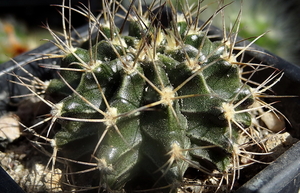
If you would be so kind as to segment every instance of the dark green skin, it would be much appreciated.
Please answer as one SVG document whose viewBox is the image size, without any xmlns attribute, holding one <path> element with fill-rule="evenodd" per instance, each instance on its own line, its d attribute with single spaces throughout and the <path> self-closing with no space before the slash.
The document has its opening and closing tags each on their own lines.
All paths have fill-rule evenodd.
<svg viewBox="0 0 300 193">
<path fill-rule="evenodd" d="M 233 123 L 231 133 L 222 108 L 223 103 L 236 103 L 249 95 L 251 89 L 240 81 L 239 66 L 230 63 L 221 58 L 222 49 L 225 49 L 220 42 L 212 42 L 202 34 L 186 35 L 187 26 L 184 22 L 180 24 L 180 34 L 184 39 L 185 45 L 173 50 L 167 50 L 165 40 L 157 48 L 157 60 L 142 61 L 136 58 L 136 53 L 131 53 L 130 47 L 134 47 L 140 39 L 145 37 L 146 31 L 133 22 L 130 26 L 129 36 L 124 36 L 125 41 L 129 46 L 122 49 L 120 45 L 112 45 L 106 40 L 102 40 L 91 48 L 97 59 L 103 62 L 92 71 L 101 87 L 100 90 L 91 72 L 74 73 L 62 71 L 61 75 L 79 94 L 72 92 L 61 101 L 63 104 L 61 117 L 93 119 L 104 119 L 107 111 L 111 108 L 116 108 L 119 116 L 113 125 L 107 125 L 102 121 L 97 122 L 60 120 L 61 129 L 55 136 L 57 146 L 64 155 L 73 159 L 78 159 L 86 153 L 95 151 L 95 160 L 99 166 L 101 185 L 108 190 L 122 190 L 135 176 L 146 175 L 151 184 L 149 188 L 156 188 L 163 187 L 160 192 L 176 192 L 176 184 L 182 182 L 185 171 L 191 166 L 211 171 L 215 169 L 222 171 L 226 170 L 231 161 L 232 145 L 238 139 L 239 129 Z M 161 100 L 160 93 L 156 90 L 141 76 L 143 75 L 160 90 L 166 87 L 174 89 L 190 77 L 195 76 L 174 93 L 175 98 L 170 105 L 159 103 L 155 105 L 150 105 Z M 51 95 L 59 92 L 64 93 L 67 86 L 62 84 L 62 80 L 53 80 L 47 90 Z M 236 115 L 235 121 L 247 128 L 251 123 L 250 115 L 246 112 Z M 182 151 L 182 158 L 169 162 L 171 150 L 175 143 Z M 199 70 L 194 71 L 186 65 L 186 56 L 192 59 L 198 60 Z M 130 73 L 126 71 L 123 65 L 123 61 L 130 62 L 136 62 L 136 70 Z M 75 67 L 70 64 L 79 61 L 73 56 L 67 56 L 63 60 L 62 66 Z M 236 108 L 240 110 L 247 109 L 253 102 L 253 97 L 249 98 Z M 85 61 L 89 60 L 88 51 L 78 50 L 78 57 Z M 202 45 L 202 51 L 203 57 L 196 58 Z M 80 96 L 88 100 L 93 106 L 83 101 Z M 102 140 L 99 146 L 95 146 L 101 138 Z M 214 148 L 202 148 L 209 145 Z M 105 29 L 107 36 L 109 29 Z M 104 102 L 105 98 L 109 105 Z M 100 114 L 99 110 L 105 113 Z M 151 37 L 146 34 L 147 38 Z"/>
</svg>

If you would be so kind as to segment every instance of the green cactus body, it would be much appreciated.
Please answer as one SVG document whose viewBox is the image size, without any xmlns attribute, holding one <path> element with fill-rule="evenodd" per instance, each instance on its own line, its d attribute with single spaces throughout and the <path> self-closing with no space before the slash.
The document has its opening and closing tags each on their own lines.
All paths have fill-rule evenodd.
<svg viewBox="0 0 300 193">
<path fill-rule="evenodd" d="M 217 170 L 221 172 L 230 172 L 234 153 L 234 145 L 238 143 L 239 134 L 251 125 L 251 114 L 249 108 L 254 102 L 250 87 L 241 81 L 242 68 L 228 54 L 231 48 L 223 41 L 212 42 L 200 28 L 191 25 L 178 14 L 178 21 L 172 21 L 169 27 L 151 24 L 146 16 L 140 15 L 142 19 L 138 20 L 134 17 L 129 22 L 129 33 L 125 35 L 114 33 L 113 37 L 110 36 L 112 30 L 106 25 L 101 25 L 100 41 L 88 50 L 79 48 L 62 59 L 61 66 L 61 78 L 52 80 L 47 89 L 48 94 L 54 96 L 58 94 L 63 98 L 56 107 L 60 107 L 57 119 L 62 129 L 55 134 L 55 143 L 62 156 L 77 160 L 85 154 L 92 154 L 100 172 L 100 185 L 108 191 L 121 191 L 127 183 L 144 173 L 150 181 L 150 189 L 158 189 L 162 192 L 175 192 L 183 181 L 185 172 L 190 166 L 207 173 Z M 113 25 L 113 31 L 121 31 Z"/>
</svg>

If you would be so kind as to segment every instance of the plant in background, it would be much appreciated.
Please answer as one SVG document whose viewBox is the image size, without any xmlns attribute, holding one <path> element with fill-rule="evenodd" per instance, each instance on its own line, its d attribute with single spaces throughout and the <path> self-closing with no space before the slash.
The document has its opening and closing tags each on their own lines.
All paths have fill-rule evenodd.
<svg viewBox="0 0 300 193">
<path fill-rule="evenodd" d="M 49 37 L 39 30 L 34 30 L 29 33 L 27 27 L 25 24 L 10 16 L 11 17 L 1 17 L 0 20 L 0 45 L 1 43 L 0 52 L 0 63 L 2 63 L 9 60 L 10 58 L 14 57 L 39 46 L 41 43 L 39 38 L 44 37 Z"/>
<path fill-rule="evenodd" d="M 252 156 L 256 154 L 264 154 L 264 136 L 262 130 L 271 132 L 263 115 L 270 114 L 281 124 L 281 114 L 263 99 L 274 84 L 279 81 L 282 74 L 275 70 L 263 83 L 257 83 L 251 80 L 252 75 L 268 67 L 262 64 L 257 64 L 243 60 L 243 56 L 254 41 L 243 47 L 236 46 L 240 15 L 228 33 L 224 31 L 223 37 L 216 41 L 209 36 L 209 28 L 216 15 L 223 11 L 228 5 L 223 5 L 205 22 L 200 24 L 202 3 L 191 5 L 177 2 L 183 10 L 176 10 L 170 1 L 162 3 L 154 1 L 143 9 L 141 0 L 136 7 L 133 3 L 124 14 L 118 15 L 122 7 L 117 1 L 103 1 L 104 8 L 99 17 L 92 15 L 87 7 L 76 9 L 61 4 L 63 16 L 66 11 L 77 11 L 89 19 L 89 35 L 76 42 L 71 37 L 71 25 L 66 29 L 65 21 L 70 22 L 70 18 L 64 20 L 64 41 L 47 26 L 54 39 L 54 44 L 60 48 L 60 53 L 44 57 L 61 58 L 59 66 L 45 65 L 45 67 L 59 70 L 59 78 L 44 82 L 34 77 L 35 86 L 30 85 L 21 77 L 16 78 L 37 97 L 52 109 L 46 119 L 31 126 L 25 126 L 27 130 L 49 143 L 53 149 L 51 158 L 53 176 L 55 172 L 55 162 L 64 162 L 70 169 L 64 172 L 70 187 L 61 186 L 61 190 L 76 191 L 95 189 L 111 192 L 120 191 L 132 191 L 173 192 L 184 190 L 187 186 L 192 185 L 196 193 L 201 186 L 211 190 L 231 191 L 241 168 L 258 161 Z M 49 121 L 47 132 L 39 133 L 37 128 Z M 83 182 L 79 175 L 89 175 L 89 183 Z M 124 20 L 121 25 L 115 25 L 117 15 Z M 251 152 L 252 145 L 258 147 L 255 152 Z M 284 128 L 283 124 L 279 130 Z"/>
</svg>

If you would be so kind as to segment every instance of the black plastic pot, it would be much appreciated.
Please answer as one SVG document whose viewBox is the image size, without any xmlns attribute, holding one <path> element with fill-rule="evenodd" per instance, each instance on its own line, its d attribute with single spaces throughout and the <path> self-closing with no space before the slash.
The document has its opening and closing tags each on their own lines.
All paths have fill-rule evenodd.
<svg viewBox="0 0 300 193">
<path fill-rule="evenodd" d="M 273 163 L 267 167 L 235 192 L 242 193 L 251 193 L 255 192 L 264 193 L 277 193 L 290 192 L 288 193 L 298 192 L 300 185 L 300 159 L 297 158 L 300 154 L 300 143 L 297 143 L 287 151 Z M 39 56 L 31 54 L 38 53 L 48 53 L 58 51 L 54 45 L 48 43 L 43 46 L 14 58 L 16 62 L 10 61 L 0 65 L 0 113 L 4 113 L 16 110 L 16 106 L 14 104 L 18 103 L 20 99 L 12 99 L 11 96 L 29 93 L 28 89 L 8 81 L 16 78 L 6 73 L 13 73 L 22 76 L 29 76 L 17 67 L 20 65 L 23 66 L 29 72 L 43 80 L 50 79 L 54 77 L 56 73 L 51 70 L 39 67 L 39 64 L 45 63 L 49 64 L 58 62 L 52 59 L 43 60 L 36 62 L 28 63 Z M 284 75 L 279 83 L 271 89 L 278 95 L 289 95 L 300 96 L 300 67 L 290 63 L 268 52 L 257 46 L 253 45 L 254 50 L 258 50 L 261 52 L 253 51 L 247 51 L 244 57 L 246 61 L 253 58 L 253 62 L 262 63 L 269 65 L 284 71 Z M 287 129 L 294 137 L 300 138 L 300 97 L 286 98 L 275 99 L 282 101 L 277 104 L 277 108 L 288 118 L 291 123 Z M 4 170 L 0 169 L 0 188 L 9 187 L 6 189 L 0 189 L 1 192 L 22 192 L 16 184 L 11 182 L 10 177 L 6 174 Z M 271 74 L 274 70 L 269 69 L 263 71 L 257 72 L 253 78 L 258 81 L 263 80 Z M 212 27 L 211 33 L 221 34 L 217 28 Z M 85 27 L 78 30 L 84 36 L 87 32 Z"/>
<path fill-rule="evenodd" d="M 300 142 L 297 142 L 288 150 L 275 161 L 270 165 L 260 172 L 235 192 L 237 193 L 298 193 L 300 189 L 300 160 L 298 157 L 300 154 Z"/>
<path fill-rule="evenodd" d="M 1 166 L 0 168 L 0 191 L 3 193 L 24 193 L 24 192 L 19 186 L 5 171 Z"/>
</svg>

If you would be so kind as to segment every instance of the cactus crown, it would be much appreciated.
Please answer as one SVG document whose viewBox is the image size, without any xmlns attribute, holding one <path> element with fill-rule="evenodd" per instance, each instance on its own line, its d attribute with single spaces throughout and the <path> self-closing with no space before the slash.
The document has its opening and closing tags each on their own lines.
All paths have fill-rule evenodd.
<svg viewBox="0 0 300 193">
<path fill-rule="evenodd" d="M 256 129 L 263 127 L 258 125 L 257 109 L 274 108 L 261 100 L 262 93 L 271 87 L 275 81 L 273 76 L 261 84 L 256 85 L 249 78 L 244 78 L 245 68 L 250 67 L 252 75 L 265 65 L 243 61 L 243 55 L 249 46 L 242 48 L 235 46 L 237 35 L 232 30 L 216 42 L 209 35 L 210 22 L 218 12 L 222 12 L 225 6 L 221 7 L 211 18 L 202 24 L 198 24 L 201 10 L 200 3 L 197 8 L 185 6 L 185 10 L 176 10 L 170 1 L 160 4 L 154 2 L 143 9 L 140 0 L 138 6 L 131 5 L 124 15 L 123 25 L 117 26 L 114 22 L 117 7 L 123 7 L 115 1 L 109 2 L 103 1 L 104 9 L 99 19 L 91 14 L 88 9 L 76 10 L 89 19 L 89 39 L 81 42 L 79 46 L 72 43 L 69 34 L 64 30 L 65 42 L 51 31 L 57 46 L 61 49 L 61 54 L 55 56 L 62 58 L 59 67 L 59 78 L 51 80 L 45 87 L 45 93 L 56 100 L 56 104 L 38 96 L 51 107 L 51 123 L 46 137 L 50 136 L 54 124 L 61 126 L 52 139 L 48 139 L 54 148 L 53 161 L 55 162 L 57 151 L 60 156 L 72 160 L 82 160 L 87 156 L 90 165 L 96 168 L 96 180 L 100 182 L 100 188 L 109 192 L 136 189 L 163 192 L 175 192 L 183 187 L 190 180 L 186 174 L 189 168 L 194 168 L 206 175 L 226 179 L 228 184 L 233 183 L 237 171 L 241 168 L 239 159 L 244 143 L 239 140 L 244 137 L 247 143 L 261 144 L 261 140 L 253 134 Z M 62 4 L 62 11 L 73 9 Z M 128 33 L 124 32 L 124 26 L 128 27 Z M 220 186 L 226 183 L 220 182 Z"/>
</svg>

